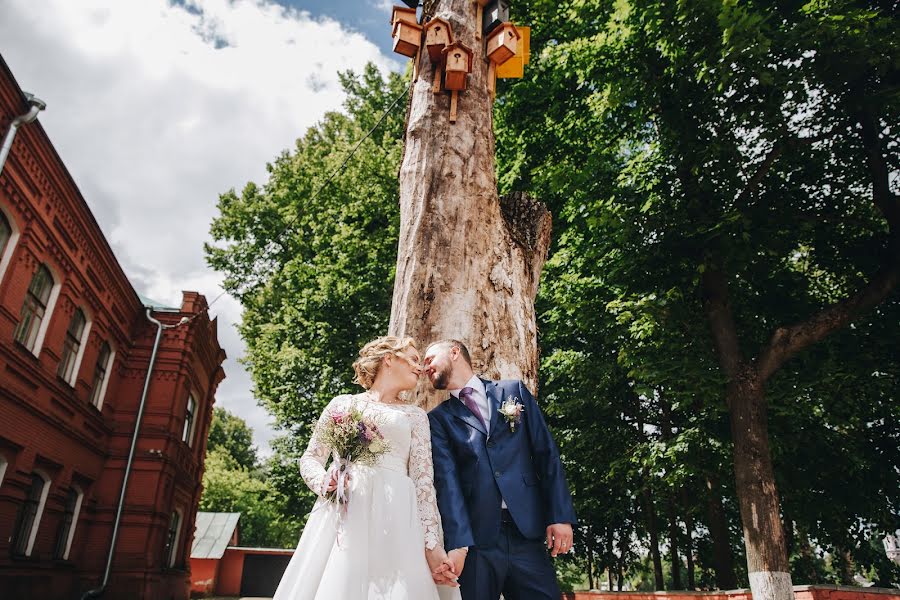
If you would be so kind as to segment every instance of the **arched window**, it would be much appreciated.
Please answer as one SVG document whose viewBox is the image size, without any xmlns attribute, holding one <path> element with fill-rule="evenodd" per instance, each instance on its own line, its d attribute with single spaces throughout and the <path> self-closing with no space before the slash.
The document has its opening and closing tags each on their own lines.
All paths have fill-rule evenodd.
<svg viewBox="0 0 900 600">
<path fill-rule="evenodd" d="M 80 309 L 76 309 L 69 324 L 63 344 L 62 354 L 57 374 L 70 385 L 75 385 L 86 342 L 92 323 L 86 319 L 84 312 Z"/>
<path fill-rule="evenodd" d="M 95 365 L 91 388 L 90 403 L 95 406 L 98 410 L 102 409 L 103 402 L 111 373 L 111 367 L 114 361 L 115 353 L 108 342 L 103 342 Z"/>
<path fill-rule="evenodd" d="M 12 551 L 14 555 L 29 556 L 32 551 L 50 487 L 50 478 L 43 472 L 37 470 L 32 473 L 31 482 L 25 501 L 20 507 L 12 540 Z"/>
<path fill-rule="evenodd" d="M 0 210 L 0 281 L 2 281 L 3 276 L 11 260 L 13 250 L 18 237 L 18 232 L 15 227 L 13 221 L 5 214 L 3 210 Z"/>
<path fill-rule="evenodd" d="M 189 394 L 185 414 L 183 433 L 183 441 L 192 447 L 192 441 L 196 416 L 197 404 L 193 394 Z"/>
<path fill-rule="evenodd" d="M 165 559 L 165 564 L 170 567 L 175 566 L 178 553 L 178 548 L 182 517 L 180 509 L 176 509 L 171 516 L 166 538 L 166 544 L 164 549 Z"/>
<path fill-rule="evenodd" d="M 83 498 L 83 492 L 78 486 L 74 485 L 69 490 L 67 494 L 65 508 L 64 512 L 57 535 L 54 552 L 54 558 L 67 560 L 74 535 Z"/>
<path fill-rule="evenodd" d="M 58 294 L 58 287 L 47 265 L 40 265 L 32 278 L 21 310 L 19 323 L 14 334 L 15 340 L 23 345 L 34 354 L 38 355 L 49 320 L 49 316 Z"/>
</svg>

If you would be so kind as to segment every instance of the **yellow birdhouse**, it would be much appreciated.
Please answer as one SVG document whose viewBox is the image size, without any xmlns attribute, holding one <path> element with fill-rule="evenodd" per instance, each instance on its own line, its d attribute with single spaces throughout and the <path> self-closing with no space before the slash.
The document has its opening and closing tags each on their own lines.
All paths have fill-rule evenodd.
<svg viewBox="0 0 900 600">
<path fill-rule="evenodd" d="M 507 22 L 501 24 L 492 31 L 487 40 L 487 48 L 486 52 L 489 59 L 496 65 L 501 65 L 516 55 L 518 42 L 521 36 L 514 24 Z"/>
<path fill-rule="evenodd" d="M 472 73 L 474 52 L 463 44 L 458 42 L 455 42 L 444 48 L 443 53 L 446 61 L 445 68 L 445 89 L 453 91 L 461 91 L 466 89 L 466 80 L 468 73 Z"/>
<path fill-rule="evenodd" d="M 425 35 L 425 43 L 432 63 L 437 63 L 443 61 L 443 49 L 453 43 L 453 37 L 452 28 L 449 22 L 440 18 L 433 18 L 424 25 Z"/>
</svg>

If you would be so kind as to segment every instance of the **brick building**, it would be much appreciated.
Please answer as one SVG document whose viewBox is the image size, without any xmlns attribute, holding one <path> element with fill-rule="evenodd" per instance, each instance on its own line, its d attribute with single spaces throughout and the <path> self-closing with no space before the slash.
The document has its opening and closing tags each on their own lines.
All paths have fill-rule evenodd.
<svg viewBox="0 0 900 600">
<path fill-rule="evenodd" d="M 142 299 L 132 287 L 65 166 L 38 121 L 21 125 L 0 178 L 0 600 L 78 598 L 103 580 L 124 477 L 157 332 L 161 333 L 138 434 L 105 598 L 186 599 L 189 587 L 189 557 L 215 389 L 224 376 L 221 365 L 226 355 L 217 341 L 216 322 L 208 319 L 204 296 L 185 291 L 180 307 L 162 308 Z M 7 133 L 14 118 L 29 111 L 28 101 L 0 56 L 0 137 Z M 166 326 L 160 330 L 147 315 Z"/>
</svg>

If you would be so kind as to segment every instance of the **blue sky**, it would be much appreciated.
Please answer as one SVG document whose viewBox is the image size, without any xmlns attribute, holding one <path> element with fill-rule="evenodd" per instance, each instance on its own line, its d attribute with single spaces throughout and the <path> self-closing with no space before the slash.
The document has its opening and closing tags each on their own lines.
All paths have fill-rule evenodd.
<svg viewBox="0 0 900 600">
<path fill-rule="evenodd" d="M 313 16 L 324 16 L 332 18 L 338 21 L 344 26 L 360 32 L 387 54 L 391 53 L 391 32 L 389 22 L 391 5 L 403 5 L 400 1 L 392 2 L 388 0 L 281 0 L 281 4 L 309 12 Z"/>
</svg>

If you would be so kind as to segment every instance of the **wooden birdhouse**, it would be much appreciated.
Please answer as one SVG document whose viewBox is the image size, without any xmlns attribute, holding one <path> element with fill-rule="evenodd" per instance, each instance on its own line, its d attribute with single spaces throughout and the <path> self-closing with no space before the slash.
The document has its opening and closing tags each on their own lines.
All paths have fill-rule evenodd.
<svg viewBox="0 0 900 600">
<path fill-rule="evenodd" d="M 422 33 L 422 27 L 417 24 L 413 24 L 402 20 L 394 21 L 393 30 L 393 51 L 411 58 L 415 57 L 421 45 Z"/>
<path fill-rule="evenodd" d="M 418 25 L 417 12 L 415 8 L 407 8 L 398 6 L 394 6 L 392 10 L 391 21 L 392 26 L 398 21 L 402 21 L 414 25 Z"/>
<path fill-rule="evenodd" d="M 492 0 L 483 7 L 482 25 L 482 29 L 485 35 L 486 35 L 502 24 L 509 21 L 509 2 L 506 0 Z"/>
<path fill-rule="evenodd" d="M 432 63 L 440 63 L 443 59 L 443 50 L 454 42 L 451 24 L 447 21 L 440 18 L 433 18 L 424 25 L 425 35 L 425 43 Z"/>
<path fill-rule="evenodd" d="M 463 44 L 458 42 L 455 42 L 444 48 L 443 52 L 445 59 L 445 88 L 452 91 L 461 91 L 466 89 L 466 83 L 467 75 L 472 72 L 474 52 Z"/>
<path fill-rule="evenodd" d="M 501 24 L 493 30 L 487 39 L 486 46 L 486 53 L 491 62 L 497 65 L 501 65 L 516 55 L 518 42 L 521 36 L 514 24 L 507 22 Z"/>
</svg>

